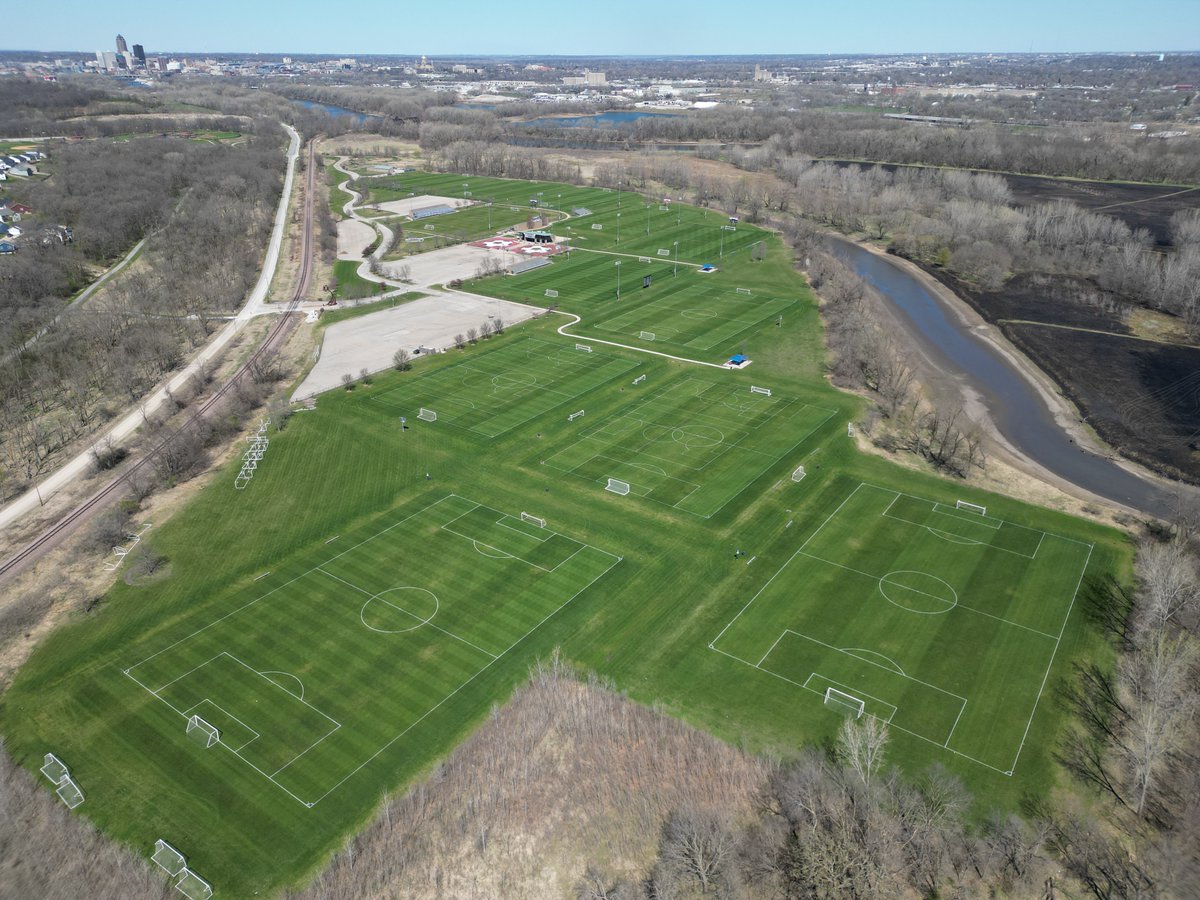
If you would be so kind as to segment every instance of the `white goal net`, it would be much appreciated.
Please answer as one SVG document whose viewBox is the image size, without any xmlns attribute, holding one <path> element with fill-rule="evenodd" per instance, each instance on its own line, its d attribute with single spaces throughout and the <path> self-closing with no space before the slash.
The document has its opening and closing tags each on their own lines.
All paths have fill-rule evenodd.
<svg viewBox="0 0 1200 900">
<path fill-rule="evenodd" d="M 423 421 L 432 422 L 437 420 L 437 416 L 436 412 L 425 408 L 420 408 L 417 418 Z"/>
<path fill-rule="evenodd" d="M 212 746 L 219 741 L 219 732 L 217 728 L 203 719 L 199 716 L 194 715 L 189 718 L 186 730 L 187 735 L 196 742 L 207 748 Z"/>
<path fill-rule="evenodd" d="M 611 478 L 609 478 L 605 490 L 624 496 L 630 494 L 630 484 L 626 482 Z"/>
<path fill-rule="evenodd" d="M 531 523 L 543 528 L 546 526 L 546 519 L 534 516 L 525 512 L 521 512 L 520 517 L 521 521 Z"/>
<path fill-rule="evenodd" d="M 981 516 L 986 516 L 986 507 L 965 501 L 959 499 L 956 503 L 956 508 L 977 514 Z"/>
<path fill-rule="evenodd" d="M 758 386 L 751 386 L 750 390 L 751 393 L 760 394 L 770 397 L 772 396 L 772 390 L 767 388 Z"/>
<path fill-rule="evenodd" d="M 155 844 L 155 849 L 151 857 L 152 862 L 167 872 L 170 876 L 176 876 L 186 868 L 186 860 L 183 854 L 163 840 L 159 839 Z"/>
<path fill-rule="evenodd" d="M 552 289 L 546 289 L 544 296 L 548 298 L 559 298 L 559 291 Z"/>
<path fill-rule="evenodd" d="M 656 340 L 656 333 L 644 331 L 641 331 L 639 335 L 640 339 L 650 341 Z"/>
<path fill-rule="evenodd" d="M 798 482 L 804 479 L 806 473 L 804 465 L 798 465 L 791 475 L 791 480 L 794 482 Z"/>
<path fill-rule="evenodd" d="M 175 884 L 175 888 L 191 900 L 209 900 L 213 894 L 212 886 L 190 869 L 184 868 Z"/>
<path fill-rule="evenodd" d="M 585 410 L 579 410 L 568 415 L 568 422 L 572 422 L 581 417 L 585 415 Z"/>
<path fill-rule="evenodd" d="M 833 707 L 845 712 L 853 714 L 855 718 L 861 717 L 865 709 L 865 704 L 863 700 L 831 687 L 825 691 L 824 706 Z"/>
<path fill-rule="evenodd" d="M 593 352 L 593 348 L 589 345 L 585 344 L 576 343 L 574 348 L 578 351 L 581 351 L 590 353 Z"/>
</svg>

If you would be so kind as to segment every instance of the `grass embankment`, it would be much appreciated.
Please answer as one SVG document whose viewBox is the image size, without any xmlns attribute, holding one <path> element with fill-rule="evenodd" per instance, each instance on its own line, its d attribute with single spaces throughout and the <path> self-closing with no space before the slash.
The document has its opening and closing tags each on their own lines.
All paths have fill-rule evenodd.
<svg viewBox="0 0 1200 900">
<path fill-rule="evenodd" d="M 878 591 L 882 570 L 857 586 L 792 563 L 863 482 L 954 507 L 961 498 L 983 505 L 993 520 L 1094 544 L 1086 574 L 1129 576 L 1129 548 L 1116 532 L 858 454 L 845 429 L 862 405 L 827 386 L 817 305 L 779 241 L 749 226 L 722 233 L 712 211 L 650 209 L 651 235 L 624 227 L 615 240 L 617 196 L 594 189 L 422 175 L 427 192 L 469 180 L 476 197 L 504 192 L 515 203 L 543 192 L 565 208 L 587 206 L 603 229 L 574 229 L 597 248 L 645 255 L 656 272 L 651 287 L 605 297 L 616 257 L 578 252 L 532 274 L 483 283 L 480 290 L 556 303 L 584 317 L 583 331 L 710 360 L 743 350 L 755 361 L 746 372 L 723 371 L 601 345 L 588 354 L 555 333 L 561 317 L 537 319 L 504 335 L 321 397 L 317 409 L 296 414 L 271 443 L 247 489 L 235 492 L 236 459 L 184 514 L 154 532 L 145 547 L 170 559 L 170 577 L 144 587 L 118 582 L 98 608 L 48 639 L 19 674 L 0 709 L 8 749 L 28 768 L 52 750 L 70 765 L 89 800 L 79 811 L 112 835 L 146 851 L 161 837 L 183 850 L 196 870 L 231 897 L 280 889 L 312 872 L 375 808 L 381 795 L 421 777 L 524 679 L 529 663 L 559 647 L 566 658 L 611 678 L 618 687 L 733 742 L 783 755 L 832 736 L 842 721 L 800 684 L 825 663 L 791 659 L 786 681 L 768 660 L 730 658 L 717 637 L 760 590 L 780 592 L 771 629 L 822 631 L 840 666 L 858 666 L 845 650 L 883 651 L 909 676 L 970 701 L 1012 695 L 993 718 L 961 724 L 973 752 L 1027 728 L 1014 776 L 1008 776 L 896 722 L 888 759 L 910 773 L 940 764 L 964 779 L 983 813 L 1052 791 L 1060 774 L 1051 754 L 1065 712 L 1047 696 L 1078 658 L 1105 658 L 1104 642 L 1087 626 L 1085 598 L 1054 597 L 1061 628 L 1025 617 L 1038 586 L 1023 575 L 1034 567 L 1024 544 L 1002 547 L 984 533 L 958 534 L 954 522 L 837 524 L 847 553 L 832 563 L 934 573 L 956 589 L 960 606 L 932 615 L 908 609 L 902 647 L 880 649 L 879 618 L 902 610 Z M 1043 633 L 1028 638 L 1055 645 L 1033 662 L 975 626 L 969 606 Z M 180 708 L 195 700 L 224 720 L 231 744 L 205 750 L 186 738 Z M 416 587 L 438 595 L 438 612 L 423 626 L 428 609 L 375 603 L 384 592 Z M 901 676 L 881 682 L 886 702 L 912 715 L 943 706 L 906 692 Z M 722 271 L 705 277 L 655 260 L 666 236 L 683 261 L 720 262 Z M 483 518 L 467 503 L 461 520 L 420 515 L 453 495 L 494 510 Z M 575 594 L 577 570 L 601 553 L 621 558 Z M 228 656 L 247 664 L 195 681 L 188 668 Z M 988 662 L 947 671 L 939 647 Z M 900 579 L 892 592 L 917 602 L 932 589 Z M 340 725 L 327 739 L 298 696 Z M 390 527 L 389 537 L 337 563 L 338 554 Z M 627 497 L 603 489 L 617 470 L 632 483 Z M 1037 665 L 1046 690 L 1029 697 L 1030 665 Z M 738 645 L 776 635 L 729 631 Z M 291 755 L 310 753 L 323 764 L 301 762 L 292 779 Z M 561 283 L 555 302 L 529 287 Z M 770 251 L 760 263 L 746 251 L 758 240 Z M 415 420 L 421 406 L 439 412 L 436 423 Z M 519 518 L 523 511 L 547 520 L 546 531 Z"/>
</svg>

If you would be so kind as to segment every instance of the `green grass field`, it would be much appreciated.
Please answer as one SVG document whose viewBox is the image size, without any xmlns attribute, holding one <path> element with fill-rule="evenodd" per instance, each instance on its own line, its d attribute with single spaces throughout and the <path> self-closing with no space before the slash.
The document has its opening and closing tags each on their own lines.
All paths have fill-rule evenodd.
<svg viewBox="0 0 1200 900">
<path fill-rule="evenodd" d="M 1066 713 L 1050 696 L 1075 661 L 1106 658 L 1110 650 L 1085 617 L 1093 578 L 1130 576 L 1129 545 L 1117 532 L 857 453 L 846 427 L 863 409 L 859 400 L 829 388 L 815 301 L 774 238 L 762 263 L 739 252 L 714 276 L 660 276 L 627 303 L 586 293 L 608 255 L 578 252 L 530 275 L 579 275 L 579 289 L 561 288 L 561 305 L 584 318 L 574 330 L 653 350 L 665 346 L 711 357 L 744 347 L 755 363 L 738 372 L 597 343 L 589 352 L 555 330 L 568 319 L 548 314 L 467 348 L 420 359 L 410 372 L 382 372 L 352 392 L 334 390 L 275 430 L 251 482 L 236 491 L 237 457 L 172 521 L 153 524 L 104 598 L 43 641 L 0 701 L 0 729 L 10 754 L 33 771 L 50 751 L 66 762 L 87 799 L 76 812 L 143 854 L 164 838 L 223 896 L 265 895 L 304 881 L 372 815 L 382 797 L 423 777 L 526 678 L 529 666 L 553 651 L 641 700 L 737 744 L 786 758 L 837 733 L 846 708 L 824 704 L 826 687 L 839 689 L 894 726 L 887 761 L 913 774 L 939 764 L 966 782 L 981 816 L 1055 789 L 1059 772 L 1052 753 Z M 598 190 L 498 182 L 515 199 L 541 193 L 597 207 Z M 217 727 L 220 741 L 206 748 L 186 731 L 192 715 Z M 168 560 L 155 579 L 135 577 L 140 553 Z M 633 328 L 669 329 L 673 341 L 624 339 Z M 608 490 L 610 478 L 629 483 L 627 495 Z M 479 286 L 534 284 L 520 276 Z"/>
</svg>

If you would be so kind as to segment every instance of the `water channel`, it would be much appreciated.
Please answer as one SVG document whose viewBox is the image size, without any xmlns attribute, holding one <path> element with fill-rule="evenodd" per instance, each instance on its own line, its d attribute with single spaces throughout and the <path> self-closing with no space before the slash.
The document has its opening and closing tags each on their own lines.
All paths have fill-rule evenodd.
<svg viewBox="0 0 1200 900">
<path fill-rule="evenodd" d="M 1095 494 L 1157 516 L 1171 518 L 1177 506 L 1176 491 L 1133 474 L 1114 461 L 1081 448 L 1057 422 L 1042 395 L 1016 365 L 985 340 L 973 333 L 944 303 L 898 263 L 840 239 L 831 239 L 829 249 L 894 305 L 930 359 L 952 379 L 961 375 L 984 401 L 999 432 L 1017 450 L 1056 475 Z"/>
</svg>

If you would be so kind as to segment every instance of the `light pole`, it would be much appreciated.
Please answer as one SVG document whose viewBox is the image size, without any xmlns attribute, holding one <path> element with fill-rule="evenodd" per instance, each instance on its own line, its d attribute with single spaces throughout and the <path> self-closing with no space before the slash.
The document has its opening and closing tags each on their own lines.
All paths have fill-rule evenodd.
<svg viewBox="0 0 1200 900">
<path fill-rule="evenodd" d="M 619 211 L 616 215 L 617 234 L 616 241 L 618 244 L 620 241 L 620 221 L 621 215 Z"/>
<path fill-rule="evenodd" d="M 719 227 L 721 227 L 720 240 L 720 252 L 719 254 L 720 258 L 723 258 L 723 238 L 725 229 L 723 225 Z"/>
<path fill-rule="evenodd" d="M 489 233 L 492 229 L 492 217 L 491 213 L 492 207 L 492 201 L 488 201 L 486 205 L 488 212 L 488 227 Z"/>
<path fill-rule="evenodd" d="M 646 211 L 647 215 L 646 220 L 646 233 L 648 236 L 650 232 L 649 228 L 651 204 L 646 204 Z"/>
<path fill-rule="evenodd" d="M 616 296 L 619 301 L 620 297 L 620 271 L 621 261 L 619 260 L 615 262 L 616 271 L 617 289 Z"/>
<path fill-rule="evenodd" d="M 678 267 L 678 240 L 673 242 L 673 244 L 675 257 L 673 277 L 677 277 Z"/>
</svg>

